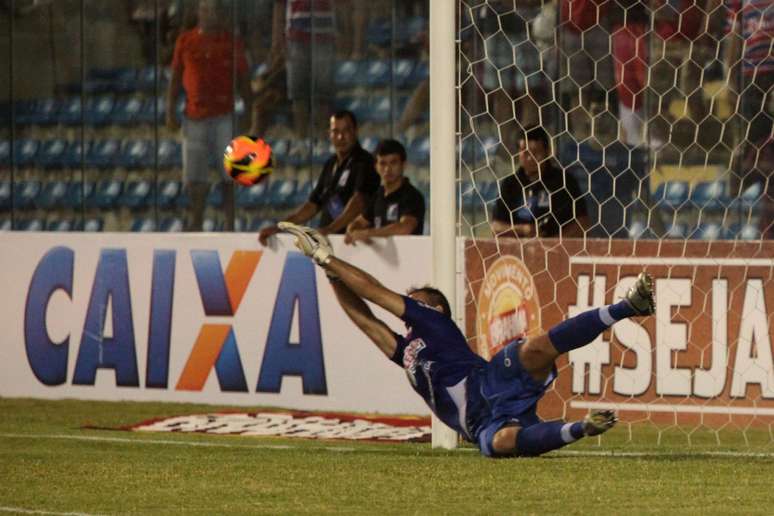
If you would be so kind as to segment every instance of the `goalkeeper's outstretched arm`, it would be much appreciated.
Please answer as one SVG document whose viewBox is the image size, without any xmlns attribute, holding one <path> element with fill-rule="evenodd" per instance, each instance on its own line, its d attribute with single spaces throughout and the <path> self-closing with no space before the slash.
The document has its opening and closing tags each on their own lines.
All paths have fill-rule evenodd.
<svg viewBox="0 0 774 516">
<path fill-rule="evenodd" d="M 323 266 L 327 271 L 331 272 L 336 276 L 357 296 L 374 303 L 397 316 L 402 317 L 405 311 L 405 302 L 401 295 L 388 289 L 372 276 L 364 271 L 331 255 L 329 259 Z"/>
<path fill-rule="evenodd" d="M 369 339 L 373 341 L 380 350 L 389 358 L 394 355 L 397 347 L 397 342 L 394 334 L 384 322 L 376 318 L 366 303 L 351 290 L 343 281 L 338 278 L 331 278 L 331 284 L 335 294 L 340 304 L 348 316 Z"/>
</svg>

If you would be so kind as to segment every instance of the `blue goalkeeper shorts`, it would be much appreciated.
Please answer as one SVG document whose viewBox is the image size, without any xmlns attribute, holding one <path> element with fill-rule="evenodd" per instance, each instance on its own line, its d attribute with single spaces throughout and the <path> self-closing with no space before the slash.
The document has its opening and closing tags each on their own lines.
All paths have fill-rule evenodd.
<svg viewBox="0 0 774 516">
<path fill-rule="evenodd" d="M 475 385 L 480 397 L 479 404 L 479 421 L 474 432 L 475 442 L 483 455 L 490 457 L 496 456 L 492 448 L 492 441 L 495 433 L 503 427 L 512 426 L 528 427 L 541 422 L 536 413 L 537 404 L 558 374 L 555 367 L 544 382 L 535 381 L 523 367 L 518 357 L 518 351 L 524 340 L 518 340 L 507 345 L 493 357 L 486 366 L 477 372 L 477 381 L 471 382 L 471 386 Z M 469 396 L 473 394 L 469 390 Z"/>
</svg>

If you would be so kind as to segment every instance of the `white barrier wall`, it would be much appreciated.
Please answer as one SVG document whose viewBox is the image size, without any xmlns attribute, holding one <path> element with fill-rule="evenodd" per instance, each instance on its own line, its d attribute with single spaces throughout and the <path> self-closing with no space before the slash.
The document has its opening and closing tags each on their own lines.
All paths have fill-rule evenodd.
<svg viewBox="0 0 774 516">
<path fill-rule="evenodd" d="M 293 248 L 289 237 L 280 237 L 273 248 L 261 248 L 252 234 L 114 234 L 4 233 L 0 241 L 0 272 L 3 297 L 0 313 L 0 397 L 22 397 L 173 401 L 312 409 L 421 414 L 430 413 L 420 398 L 413 393 L 401 368 L 391 363 L 355 327 L 340 308 L 323 273 Z M 340 238 L 332 239 L 338 255 L 366 269 L 391 289 L 401 292 L 413 285 L 424 284 L 431 276 L 431 244 L 427 236 L 380 240 L 373 245 L 345 246 Z M 375 309 L 398 332 L 405 331 L 400 320 Z"/>
</svg>

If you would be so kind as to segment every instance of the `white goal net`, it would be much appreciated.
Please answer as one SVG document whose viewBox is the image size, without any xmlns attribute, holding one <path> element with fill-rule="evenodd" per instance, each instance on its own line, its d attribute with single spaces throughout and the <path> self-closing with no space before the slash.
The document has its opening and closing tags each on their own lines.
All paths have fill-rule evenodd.
<svg viewBox="0 0 774 516">
<path fill-rule="evenodd" d="M 657 281 L 657 316 L 618 324 L 591 344 L 562 359 L 559 379 L 542 404 L 541 416 L 574 418 L 593 408 L 615 407 L 632 436 L 649 435 L 660 441 L 674 434 L 689 442 L 723 442 L 726 432 L 750 442 L 771 442 L 774 417 L 774 369 L 771 332 L 774 301 L 774 243 L 765 240 L 774 234 L 772 88 L 774 81 L 774 4 L 767 0 L 458 0 L 457 5 L 458 190 L 458 234 L 465 239 L 465 311 L 468 335 L 476 348 L 486 357 L 515 337 L 543 332 L 563 318 L 620 299 L 639 271 L 648 270 Z"/>
</svg>

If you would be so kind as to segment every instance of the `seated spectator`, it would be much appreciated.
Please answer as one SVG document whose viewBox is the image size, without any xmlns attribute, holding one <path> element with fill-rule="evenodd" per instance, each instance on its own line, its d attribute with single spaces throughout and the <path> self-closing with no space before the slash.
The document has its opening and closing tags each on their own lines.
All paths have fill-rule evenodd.
<svg viewBox="0 0 774 516">
<path fill-rule="evenodd" d="M 379 178 L 374 168 L 374 160 L 372 155 L 360 146 L 357 136 L 357 123 L 355 115 L 351 112 L 344 110 L 336 113 L 330 117 L 330 141 L 336 152 L 325 163 L 320 177 L 308 200 L 285 220 L 297 224 L 304 224 L 321 212 L 320 232 L 324 234 L 344 233 L 347 225 L 363 212 L 369 198 L 378 190 Z M 270 226 L 260 231 L 259 239 L 262 245 L 266 245 L 269 238 L 279 232 L 278 226 Z"/>
<path fill-rule="evenodd" d="M 423 195 L 403 176 L 407 158 L 404 146 L 396 140 L 388 139 L 381 141 L 376 150 L 376 169 L 381 179 L 381 185 L 363 213 L 350 223 L 346 230 L 345 244 L 355 244 L 359 241 L 370 243 L 370 237 L 387 237 L 395 235 L 422 235 L 425 210 Z"/>
<path fill-rule="evenodd" d="M 525 137 L 519 141 L 519 155 L 520 167 L 511 175 L 503 179 L 500 185 L 501 196 L 498 200 L 493 215 L 492 230 L 497 237 L 571 237 L 582 236 L 586 225 L 587 214 L 579 187 L 573 177 L 567 174 L 553 162 L 548 134 L 542 127 L 534 127 L 526 131 Z"/>
</svg>

